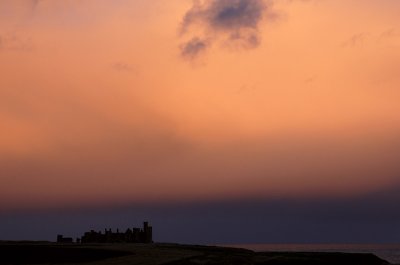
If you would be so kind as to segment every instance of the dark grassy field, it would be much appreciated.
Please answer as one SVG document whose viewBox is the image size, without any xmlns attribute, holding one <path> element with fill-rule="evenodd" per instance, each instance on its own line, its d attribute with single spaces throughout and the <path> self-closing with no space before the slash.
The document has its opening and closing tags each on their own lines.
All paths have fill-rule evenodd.
<svg viewBox="0 0 400 265">
<path fill-rule="evenodd" d="M 387 265 L 389 263 L 371 254 L 325 253 L 278 252 L 255 252 L 243 249 L 216 247 L 169 244 L 124 244 L 102 245 L 64 245 L 49 243 L 42 243 L 38 244 L 30 243 L 0 243 L 0 265 L 44 264 L 108 264 L 123 265 L 127 264 L 142 265 L 215 265 L 219 264 L 228 265 L 344 265 Z"/>
</svg>

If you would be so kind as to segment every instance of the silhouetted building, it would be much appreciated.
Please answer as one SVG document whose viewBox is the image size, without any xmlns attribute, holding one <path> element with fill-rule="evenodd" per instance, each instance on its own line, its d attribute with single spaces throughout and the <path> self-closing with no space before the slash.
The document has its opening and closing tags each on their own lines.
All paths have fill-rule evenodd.
<svg viewBox="0 0 400 265">
<path fill-rule="evenodd" d="M 63 235 L 57 235 L 57 243 L 73 243 L 73 239 L 69 237 L 63 237 Z"/>
<path fill-rule="evenodd" d="M 152 240 L 152 228 L 153 227 L 149 226 L 148 222 L 144 222 L 143 227 L 143 243 L 150 243 L 154 242 Z"/>
<path fill-rule="evenodd" d="M 83 243 L 153 243 L 152 236 L 152 227 L 148 225 L 148 221 L 143 223 L 143 228 L 129 228 L 123 233 L 118 230 L 114 232 L 110 229 L 105 229 L 103 234 L 101 231 L 97 232 L 93 230 L 87 232 L 81 237 L 80 242 Z"/>
</svg>

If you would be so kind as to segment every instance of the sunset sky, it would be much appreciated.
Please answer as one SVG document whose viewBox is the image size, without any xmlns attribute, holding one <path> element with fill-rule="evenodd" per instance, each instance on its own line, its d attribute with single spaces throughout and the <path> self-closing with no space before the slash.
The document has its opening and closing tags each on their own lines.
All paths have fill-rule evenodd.
<svg viewBox="0 0 400 265">
<path fill-rule="evenodd" d="M 294 226 L 310 220 L 322 225 L 310 212 L 330 206 L 343 219 L 356 208 L 361 213 L 349 221 L 371 220 L 381 215 L 383 220 L 371 222 L 375 234 L 359 241 L 375 240 L 375 236 L 393 235 L 388 241 L 400 241 L 400 229 L 389 232 L 400 219 L 389 204 L 400 199 L 400 101 L 400 0 L 79 0 L 1 0 L 0 5 L 0 217 L 0 237 L 14 238 L 11 230 L 41 216 L 56 216 L 62 211 L 77 211 L 74 225 L 64 229 L 86 228 L 99 211 L 113 212 L 114 216 L 120 207 L 152 207 L 148 215 L 161 225 L 168 215 L 171 227 L 188 218 L 187 227 L 201 226 L 195 208 L 218 215 L 217 221 L 205 218 L 207 226 L 231 220 L 231 225 L 240 225 L 243 215 L 266 221 L 266 213 L 246 212 L 254 206 L 279 216 L 279 206 L 291 213 L 282 217 L 308 215 Z M 341 230 L 346 222 L 331 223 L 332 229 Z M 313 203 L 305 209 L 290 202 Z M 174 240 L 173 236 L 164 233 L 161 240 Z M 270 228 L 282 224 L 276 216 Z M 194 236 L 176 239 L 195 242 Z M 237 241 L 221 234 L 220 240 Z M 305 241 L 303 234 L 290 240 Z M 94 210 L 86 219 L 84 209 Z M 123 225 L 116 217 L 109 222 Z M 363 208 L 372 203 L 371 213 Z M 381 204 L 390 207 L 380 212 Z M 229 208 L 227 215 L 218 214 Z M 336 241 L 352 239 L 337 237 Z M 210 235 L 208 241 L 218 240 Z M 314 240 L 325 240 L 319 235 Z M 36 238 L 40 234 L 27 234 Z"/>
</svg>

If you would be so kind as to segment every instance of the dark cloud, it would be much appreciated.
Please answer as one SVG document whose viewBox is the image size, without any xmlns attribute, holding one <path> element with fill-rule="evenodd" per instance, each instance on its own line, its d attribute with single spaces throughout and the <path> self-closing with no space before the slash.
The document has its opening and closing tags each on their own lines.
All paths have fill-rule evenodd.
<svg viewBox="0 0 400 265">
<path fill-rule="evenodd" d="M 262 17 L 263 12 L 265 7 L 262 1 L 258 0 L 239 0 L 235 1 L 229 0 L 222 0 L 214 1 L 206 12 L 210 23 L 214 28 L 225 30 L 231 30 L 235 32 L 239 31 L 242 29 L 256 29 L 258 24 Z M 200 14 L 203 10 L 199 10 Z M 196 11 L 194 13 L 196 16 Z"/>
<path fill-rule="evenodd" d="M 125 229 L 134 225 L 140 225 L 142 220 L 149 220 L 154 226 L 154 237 L 157 242 L 173 242 L 203 244 L 228 243 L 285 243 L 289 242 L 304 243 L 316 243 L 320 242 L 331 243 L 397 243 L 400 239 L 400 229 L 398 225 L 400 221 L 400 213 L 397 206 L 400 202 L 399 189 L 395 187 L 392 191 L 382 190 L 383 195 L 379 193 L 349 198 L 323 199 L 289 199 L 212 201 L 203 203 L 136 204 L 101 208 L 57 209 L 46 211 L 41 211 L 0 213 L 0 231 L 3 239 L 43 239 L 54 240 L 57 234 L 61 233 L 76 237 L 90 229 L 100 230 L 108 227 Z"/>
<path fill-rule="evenodd" d="M 190 59 L 194 59 L 196 57 L 201 53 L 205 51 L 208 47 L 208 46 L 207 42 L 197 37 L 195 37 L 189 41 L 185 43 L 181 46 L 181 55 L 186 58 Z"/>
<path fill-rule="evenodd" d="M 189 40 L 186 40 L 182 45 L 181 53 L 184 57 L 192 59 L 199 55 L 203 51 L 207 49 L 212 43 L 221 39 L 225 42 L 245 48 L 254 48 L 258 46 L 261 38 L 259 30 L 259 26 L 264 17 L 271 19 L 275 18 L 271 9 L 271 2 L 267 2 L 263 0 L 207 0 L 202 2 L 198 1 L 194 1 L 190 10 L 185 15 L 181 27 L 181 37 L 190 36 Z M 202 41 L 206 39 L 209 40 L 208 42 Z"/>
</svg>

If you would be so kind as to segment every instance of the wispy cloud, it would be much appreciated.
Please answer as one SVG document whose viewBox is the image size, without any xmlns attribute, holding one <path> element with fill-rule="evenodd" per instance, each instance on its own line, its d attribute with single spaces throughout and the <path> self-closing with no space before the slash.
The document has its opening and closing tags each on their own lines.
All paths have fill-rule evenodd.
<svg viewBox="0 0 400 265">
<path fill-rule="evenodd" d="M 259 29 L 260 24 L 263 18 L 275 19 L 277 16 L 272 15 L 272 2 L 267 2 L 263 0 L 210 0 L 202 1 L 194 0 L 192 7 L 186 12 L 181 25 L 180 32 L 182 38 L 189 36 L 181 45 L 181 55 L 186 58 L 194 59 L 203 52 L 207 50 L 214 42 L 221 40 L 237 45 L 243 48 L 255 48 L 261 43 L 261 35 Z"/>
<path fill-rule="evenodd" d="M 118 62 L 116 62 L 111 65 L 113 69 L 119 72 L 131 72 L 135 70 L 133 66 L 131 64 L 120 61 Z"/>
<path fill-rule="evenodd" d="M 367 33 L 361 32 L 363 33 L 359 33 L 355 34 L 348 39 L 344 42 L 342 43 L 342 47 L 355 47 L 361 45 L 369 38 L 369 34 Z"/>
<path fill-rule="evenodd" d="M 32 11 L 33 10 L 37 8 L 37 7 L 40 3 L 41 2 L 44 0 L 31 0 Z"/>
<path fill-rule="evenodd" d="M 391 28 L 383 32 L 379 35 L 379 41 L 384 40 L 398 38 L 400 37 L 400 31 L 395 28 Z"/>
<path fill-rule="evenodd" d="M 32 40 L 30 37 L 26 37 L 21 35 L 16 32 L 8 32 L 10 33 L 0 34 L 0 51 L 2 50 L 15 51 L 31 51 L 34 47 Z"/>
</svg>

